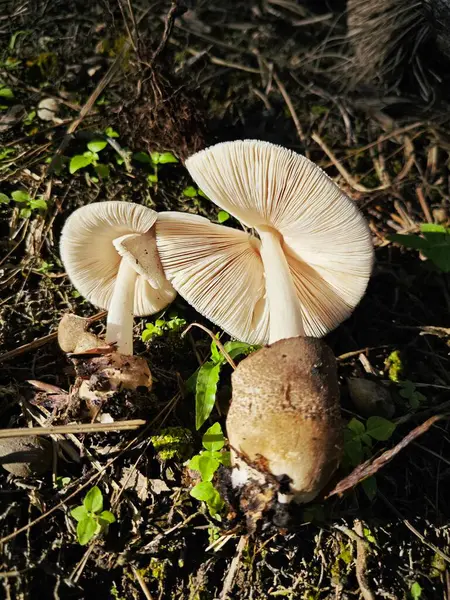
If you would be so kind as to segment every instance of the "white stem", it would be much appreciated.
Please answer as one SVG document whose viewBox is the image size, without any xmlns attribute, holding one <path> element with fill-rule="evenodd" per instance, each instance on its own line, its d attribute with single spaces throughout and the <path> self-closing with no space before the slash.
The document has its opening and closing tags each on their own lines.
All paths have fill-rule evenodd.
<svg viewBox="0 0 450 600">
<path fill-rule="evenodd" d="M 125 259 L 122 259 L 117 275 L 113 295 L 107 317 L 106 343 L 117 343 L 117 352 L 127 355 L 133 355 L 133 317 L 135 284 L 137 275 L 136 271 L 129 265 Z"/>
<path fill-rule="evenodd" d="M 281 237 L 275 230 L 258 230 L 261 240 L 261 255 L 265 271 L 266 285 L 266 293 L 269 304 L 270 321 L 269 344 L 273 343 L 279 340 L 304 335 L 304 330 L 300 304 L 286 257 L 281 244 Z"/>
</svg>

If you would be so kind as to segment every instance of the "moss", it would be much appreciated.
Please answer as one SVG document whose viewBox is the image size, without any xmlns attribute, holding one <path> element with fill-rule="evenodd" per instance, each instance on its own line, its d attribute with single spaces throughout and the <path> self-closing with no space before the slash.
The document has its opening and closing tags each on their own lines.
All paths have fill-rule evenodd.
<svg viewBox="0 0 450 600">
<path fill-rule="evenodd" d="M 385 362 L 385 364 L 388 370 L 389 379 L 394 382 L 398 383 L 404 369 L 403 364 L 399 350 L 394 350 L 388 357 Z"/>
<path fill-rule="evenodd" d="M 180 427 L 169 427 L 162 430 L 160 434 L 152 437 L 151 440 L 156 451 L 158 459 L 161 461 L 166 461 L 174 459 L 185 460 L 189 457 L 192 452 L 192 435 L 190 430 Z"/>
</svg>

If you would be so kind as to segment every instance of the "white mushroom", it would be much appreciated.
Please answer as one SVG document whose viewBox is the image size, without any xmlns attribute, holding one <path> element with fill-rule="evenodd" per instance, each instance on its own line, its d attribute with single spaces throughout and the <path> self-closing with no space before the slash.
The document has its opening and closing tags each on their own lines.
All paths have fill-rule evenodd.
<svg viewBox="0 0 450 600">
<path fill-rule="evenodd" d="M 197 184 L 215 204 L 227 211 L 256 234 L 212 224 L 202 218 L 180 213 L 164 213 L 159 216 L 156 227 L 157 246 L 166 275 L 179 293 L 201 313 L 235 337 L 248 342 L 264 344 L 300 335 L 320 337 L 346 319 L 364 294 L 372 268 L 373 251 L 369 229 L 356 206 L 320 168 L 304 157 L 284 148 L 260 141 L 246 140 L 218 144 L 195 154 L 186 161 L 186 166 Z"/>
<path fill-rule="evenodd" d="M 95 305 L 108 310 L 106 338 L 106 343 L 116 343 L 118 353 L 133 355 L 133 316 L 149 315 L 160 311 L 174 299 L 176 293 L 165 277 L 156 247 L 154 226 L 158 213 L 142 206 L 124 202 L 108 201 L 89 205 L 78 209 L 67 220 L 62 232 L 60 246 L 61 257 L 69 278 L 80 294 Z"/>
</svg>

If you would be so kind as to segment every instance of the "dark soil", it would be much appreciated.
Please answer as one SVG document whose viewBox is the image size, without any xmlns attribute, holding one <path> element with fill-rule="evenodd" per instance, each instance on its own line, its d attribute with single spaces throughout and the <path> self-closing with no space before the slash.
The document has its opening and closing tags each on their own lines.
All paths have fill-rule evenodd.
<svg viewBox="0 0 450 600">
<path fill-rule="evenodd" d="M 416 233 L 425 221 L 448 225 L 450 128 L 444 83 L 437 85 L 434 104 L 425 104 L 413 86 L 342 91 L 346 57 L 344 4 L 282 0 L 189 3 L 187 13 L 164 2 L 109 0 L 99 2 L 27 0 L 0 3 L 0 83 L 13 91 L 13 97 L 0 97 L 0 192 L 7 195 L 19 189 L 46 200 L 49 208 L 23 216 L 17 203 L 0 204 L 0 427 L 6 428 L 90 420 L 83 407 L 68 405 L 67 393 L 74 380 L 73 368 L 53 338 L 32 344 L 55 331 L 64 312 L 92 317 L 98 310 L 78 296 L 64 272 L 58 253 L 59 234 L 67 216 L 80 205 L 110 199 L 141 203 L 159 210 L 184 210 L 217 219 L 217 208 L 200 196 L 188 199 L 182 191 L 192 183 L 181 161 L 192 152 L 216 141 L 255 138 L 276 142 L 308 155 L 326 170 L 356 202 L 369 221 L 376 249 L 376 267 L 366 295 L 350 319 L 327 337 L 339 361 L 344 419 L 359 416 L 349 397 L 346 378 L 353 375 L 387 382 L 395 408 L 396 429 L 390 440 L 374 445 L 373 454 L 395 445 L 428 416 L 449 412 L 450 289 L 448 276 L 410 250 L 391 244 L 389 233 Z M 210 338 L 197 328 L 184 338 L 173 332 L 144 345 L 140 334 L 152 317 L 135 321 L 135 351 L 148 359 L 156 382 L 150 394 L 119 393 L 108 408 L 115 419 L 143 418 L 149 423 L 145 431 L 64 436 L 76 457 L 59 456 L 53 474 L 71 479 L 60 490 L 49 474 L 21 479 L 0 470 L 0 536 L 4 539 L 0 570 L 0 596 L 7 598 L 106 598 L 260 599 L 281 597 L 314 600 L 333 598 L 450 599 L 450 549 L 449 530 L 450 440 L 447 420 L 440 421 L 377 474 L 377 494 L 370 501 L 360 485 L 344 496 L 295 510 L 292 529 L 281 531 L 269 522 L 247 539 L 243 520 L 223 529 L 189 493 L 191 482 L 182 463 L 200 448 L 201 435 L 195 431 L 194 398 L 184 394 L 184 383 L 209 354 Z M 87 142 L 103 135 L 108 126 L 117 131 L 120 152 L 173 151 L 181 163 L 160 168 L 157 185 L 147 183 L 148 167 L 133 158 L 129 171 L 111 146 L 101 152 L 101 162 L 110 166 L 110 176 L 102 180 L 91 167 L 69 174 L 69 158 L 85 151 Z M 117 519 L 106 536 L 83 548 L 77 543 L 70 511 L 96 483 Z M 190 441 L 168 461 L 159 455 L 150 438 L 168 426 L 189 429 Z M 415 409 L 403 398 L 386 361 L 393 351 L 400 352 L 403 368 L 400 379 L 414 382 L 425 397 Z M 35 113 L 40 100 L 56 97 L 60 122 L 42 121 Z M 217 331 L 179 297 L 172 308 L 189 323 L 197 321 Z M 222 371 L 220 399 L 225 406 L 229 398 L 230 371 Z M 63 389 L 57 398 L 30 385 L 31 379 Z M 101 91 L 75 128 L 70 128 L 95 90 Z M 222 545 L 208 547 L 223 534 Z M 349 473 L 343 467 L 336 480 Z M 101 320 L 93 328 L 102 333 Z"/>
</svg>

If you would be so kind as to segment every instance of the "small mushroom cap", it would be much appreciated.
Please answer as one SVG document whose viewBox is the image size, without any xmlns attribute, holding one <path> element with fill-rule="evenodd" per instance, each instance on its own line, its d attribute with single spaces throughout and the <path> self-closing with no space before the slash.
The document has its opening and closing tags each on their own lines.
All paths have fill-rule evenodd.
<svg viewBox="0 0 450 600">
<path fill-rule="evenodd" d="M 116 278 L 121 260 L 126 260 L 138 274 L 136 279 L 134 301 L 134 314 L 138 316 L 152 314 L 161 310 L 174 299 L 176 292 L 166 279 L 156 249 L 153 227 L 157 218 L 157 212 L 140 205 L 117 201 L 109 201 L 85 206 L 75 211 L 67 220 L 62 232 L 60 246 L 61 257 L 68 275 L 73 284 L 81 295 L 97 306 L 108 310 L 113 295 Z"/>
<path fill-rule="evenodd" d="M 156 237 L 159 254 L 167 277 L 178 292 L 199 312 L 216 323 L 232 335 L 249 343 L 259 343 L 268 336 L 268 307 L 264 297 L 265 290 L 264 273 L 259 252 L 259 240 L 242 231 L 214 224 L 204 217 L 185 213 L 167 212 L 160 214 L 156 225 Z"/>
<path fill-rule="evenodd" d="M 0 440 L 0 465 L 7 471 L 18 477 L 38 476 L 50 469 L 52 460 L 52 449 L 49 441 L 37 436 L 31 436 L 23 438 L 21 437 L 13 438 L 9 438 Z"/>
<path fill-rule="evenodd" d="M 302 313 L 306 335 L 320 337 L 347 318 L 364 293 L 372 270 L 373 251 L 369 229 L 355 205 L 321 169 L 304 157 L 284 148 L 262 141 L 246 140 L 218 144 L 195 154 L 186 161 L 186 166 L 194 180 L 213 202 L 234 216 L 247 226 L 260 231 L 272 231 L 281 236 L 283 250 L 289 265 Z M 166 221 L 157 219 L 157 242 L 161 259 L 167 276 L 179 293 L 199 311 L 235 337 L 253 343 L 267 343 L 269 335 L 269 312 L 259 285 L 265 274 L 259 252 L 259 240 L 246 236 L 249 246 L 246 253 L 241 236 L 239 253 L 237 231 L 227 227 L 228 240 L 223 232 L 220 242 L 216 244 L 213 239 L 220 229 L 210 229 L 210 237 L 205 237 L 206 225 L 198 229 L 194 244 L 188 244 L 183 226 L 185 215 L 179 215 L 178 238 L 172 218 L 170 239 L 165 237 Z M 235 306 L 241 301 L 241 320 L 235 318 L 231 323 L 222 305 L 211 300 L 214 294 Z M 183 244 L 186 248 L 182 262 L 183 276 L 177 277 L 176 262 L 169 257 L 174 249 L 181 256 Z M 258 334 L 250 334 L 247 324 L 254 322 Z M 217 250 L 226 266 L 222 270 L 216 258 Z M 195 236 L 195 223 L 191 219 L 191 230 Z M 242 315 L 249 307 L 254 311 L 249 315 Z M 187 273 L 196 281 L 194 293 L 192 281 Z M 228 287 L 224 290 L 225 273 Z"/>
<path fill-rule="evenodd" d="M 343 432 L 339 402 L 339 392 L 335 359 L 330 349 L 319 339 L 298 337 L 281 340 L 252 354 L 240 363 L 232 376 L 233 397 L 227 419 L 227 433 L 232 451 L 232 462 L 245 471 L 245 464 L 240 457 L 261 473 L 269 473 L 278 478 L 286 476 L 290 479 L 290 491 L 297 502 L 309 502 L 320 492 L 338 465 L 341 457 L 343 441 Z M 242 483 L 246 477 L 245 472 L 243 477 L 237 477 Z"/>
<path fill-rule="evenodd" d="M 73 314 L 68 313 L 63 315 L 58 326 L 58 343 L 61 349 L 67 353 L 79 353 L 99 347 L 104 346 L 105 342 L 101 340 L 96 336 L 86 330 L 88 325 L 88 320 Z"/>
</svg>

